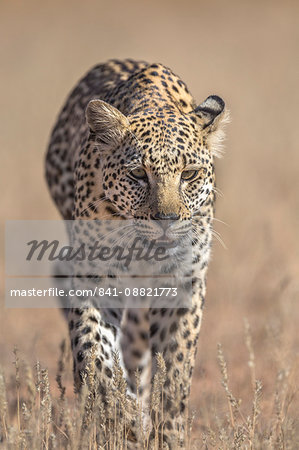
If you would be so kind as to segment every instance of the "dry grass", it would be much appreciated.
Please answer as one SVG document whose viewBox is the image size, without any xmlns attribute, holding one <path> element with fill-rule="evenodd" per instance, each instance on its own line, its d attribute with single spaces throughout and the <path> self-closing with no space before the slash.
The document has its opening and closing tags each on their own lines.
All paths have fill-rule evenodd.
<svg viewBox="0 0 299 450">
<path fill-rule="evenodd" d="M 298 81 L 299 5 L 293 0 L 236 1 L 171 0 L 144 2 L 125 2 L 93 0 L 53 0 L 49 2 L 15 0 L 1 2 L 0 22 L 1 94 L 0 148 L 1 228 L 5 219 L 57 219 L 58 215 L 48 196 L 43 175 L 43 157 L 51 125 L 71 85 L 94 63 L 113 57 L 129 57 L 162 62 L 182 76 L 199 102 L 212 93 L 223 96 L 231 111 L 232 122 L 229 126 L 225 157 L 216 164 L 218 185 L 224 195 L 218 198 L 217 217 L 230 226 L 215 223 L 228 250 L 215 243 L 208 279 L 208 293 L 191 396 L 193 448 L 272 448 L 297 449 L 299 400 L 297 395 L 298 369 L 299 225 Z M 59 310 L 12 310 L 1 307 L 0 316 L 1 365 L 5 375 L 0 376 L 1 433 L 10 436 L 11 443 L 19 439 L 31 440 L 29 430 L 36 442 L 64 448 L 65 442 L 77 440 L 83 417 L 79 415 L 79 401 L 73 393 L 71 372 L 66 362 L 61 362 L 59 388 L 56 381 L 59 342 L 67 336 L 67 327 Z M 20 360 L 14 365 L 13 345 L 18 346 L 26 364 Z M 220 341 L 223 346 L 217 361 L 217 345 Z M 244 326 L 244 317 L 249 321 L 251 330 Z M 0 266 L 4 273 L 4 257 L 1 257 Z M 39 369 L 34 368 L 36 360 L 40 360 Z M 218 360 L 222 369 L 222 387 Z M 17 367 L 20 375 L 13 374 Z"/>
<path fill-rule="evenodd" d="M 81 391 L 70 400 L 65 397 L 66 387 L 64 383 L 65 371 L 70 368 L 70 350 L 63 340 L 56 378 L 59 395 L 53 395 L 50 391 L 49 378 L 47 369 L 42 368 L 38 360 L 33 369 L 20 359 L 18 351 L 14 348 L 14 358 L 15 372 L 10 387 L 5 381 L 4 373 L 0 377 L 0 447 L 7 448 L 34 449 L 51 449 L 55 448 L 76 449 L 89 449 L 93 448 L 127 450 L 129 441 L 136 442 L 135 438 L 127 424 L 133 420 L 137 423 L 136 432 L 138 440 L 138 449 L 159 448 L 159 431 L 163 425 L 158 418 L 163 407 L 163 387 L 166 377 L 165 363 L 161 355 L 157 354 L 157 372 L 155 377 L 150 411 L 145 411 L 142 407 L 138 394 L 133 403 L 127 396 L 127 387 L 120 364 L 118 356 L 114 355 L 113 379 L 108 389 L 106 402 L 104 404 L 99 391 L 95 374 L 95 352 L 91 352 L 90 359 L 83 382 Z M 151 427 L 143 425 L 144 414 L 154 417 L 154 442 L 150 448 Z M 14 405 L 10 413 L 7 399 L 8 395 L 12 396 Z"/>
<path fill-rule="evenodd" d="M 159 431 L 164 424 L 158 421 L 163 403 L 163 386 L 166 375 L 165 365 L 161 354 L 157 356 L 158 369 L 154 381 L 150 411 L 144 411 L 137 395 L 133 405 L 133 410 L 129 408 L 129 400 L 126 394 L 126 384 L 117 354 L 114 358 L 113 380 L 107 393 L 107 403 L 102 403 L 95 377 L 95 356 L 92 352 L 81 392 L 67 399 L 64 380 L 70 370 L 71 353 L 67 344 L 63 340 L 56 378 L 58 389 L 54 395 L 50 388 L 48 371 L 37 361 L 33 369 L 24 361 L 20 359 L 19 352 L 14 348 L 14 360 L 15 372 L 10 383 L 6 383 L 4 373 L 0 374 L 0 448 L 39 449 L 97 449 L 125 450 L 129 448 L 132 435 L 127 425 L 128 421 L 133 419 L 137 425 L 138 444 L 135 449 L 159 449 Z M 241 399 L 236 397 L 231 386 L 229 371 L 221 344 L 218 345 L 218 361 L 223 391 L 221 400 L 226 402 L 226 408 L 221 407 L 214 411 L 210 408 L 205 412 L 209 418 L 209 426 L 203 427 L 198 438 L 192 437 L 193 417 L 186 417 L 185 425 L 186 449 L 205 449 L 210 448 L 233 449 L 297 449 L 299 445 L 299 424 L 296 407 L 298 403 L 297 394 L 298 360 L 291 361 L 289 365 L 285 365 L 285 361 L 281 361 L 281 368 L 276 375 L 275 388 L 272 394 L 271 415 L 263 407 L 263 383 L 256 379 L 256 361 L 249 324 L 245 321 L 244 344 L 247 348 L 248 382 L 251 394 L 251 401 L 243 407 Z M 150 428 L 141 424 L 145 413 L 153 417 L 154 442 L 150 448 Z"/>
</svg>

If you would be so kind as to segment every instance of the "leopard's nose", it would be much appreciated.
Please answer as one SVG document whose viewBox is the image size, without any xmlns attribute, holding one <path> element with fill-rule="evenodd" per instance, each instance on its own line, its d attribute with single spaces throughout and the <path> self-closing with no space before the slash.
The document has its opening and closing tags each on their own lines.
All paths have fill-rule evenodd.
<svg viewBox="0 0 299 450">
<path fill-rule="evenodd" d="M 159 225 L 165 233 L 166 231 L 171 225 L 174 221 L 179 219 L 179 215 L 175 213 L 166 214 L 159 212 L 154 215 L 150 215 L 150 217 L 152 220 L 159 221 Z"/>
<path fill-rule="evenodd" d="M 166 214 L 159 212 L 154 215 L 150 215 L 150 218 L 153 220 L 167 220 L 172 221 L 177 220 L 179 219 L 179 215 L 175 213 Z"/>
</svg>

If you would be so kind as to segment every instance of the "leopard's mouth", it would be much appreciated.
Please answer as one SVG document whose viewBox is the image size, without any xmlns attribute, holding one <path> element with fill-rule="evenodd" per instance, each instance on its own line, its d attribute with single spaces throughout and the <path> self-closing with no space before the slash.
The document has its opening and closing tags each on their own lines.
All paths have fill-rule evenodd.
<svg viewBox="0 0 299 450">
<path fill-rule="evenodd" d="M 177 243 L 175 239 L 170 237 L 165 234 L 164 234 L 158 237 L 143 236 L 143 243 L 147 246 L 149 246 L 153 248 L 161 247 L 161 248 L 165 247 L 166 248 L 174 248 L 177 244 Z"/>
<path fill-rule="evenodd" d="M 153 246 L 157 248 L 157 247 L 166 248 L 164 249 L 174 248 L 177 246 L 177 242 L 176 240 L 165 235 L 164 235 L 160 237 L 159 238 L 152 241 L 153 242 Z"/>
</svg>

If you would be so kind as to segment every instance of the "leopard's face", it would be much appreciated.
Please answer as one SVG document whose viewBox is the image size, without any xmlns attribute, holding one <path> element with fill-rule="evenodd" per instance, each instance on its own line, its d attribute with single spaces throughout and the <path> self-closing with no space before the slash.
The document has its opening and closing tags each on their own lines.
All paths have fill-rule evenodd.
<svg viewBox="0 0 299 450">
<path fill-rule="evenodd" d="M 122 142 L 114 149 L 103 157 L 101 168 L 102 174 L 104 194 L 123 215 L 128 218 L 174 222 L 178 220 L 188 221 L 194 214 L 199 213 L 213 192 L 214 182 L 214 174 L 213 159 L 210 150 L 206 147 L 199 127 L 191 116 L 179 114 L 168 114 L 164 111 L 156 114 L 151 112 L 130 118 L 130 126 Z M 182 232 L 182 226 L 177 222 L 173 224 L 167 234 L 176 240 Z M 161 227 L 151 224 L 151 236 L 159 237 L 162 231 Z"/>
<path fill-rule="evenodd" d="M 94 118 L 92 110 L 87 117 L 93 128 L 95 145 L 101 154 L 100 174 L 105 198 L 111 202 L 116 210 L 125 218 L 151 220 L 188 221 L 196 214 L 200 214 L 207 204 L 211 207 L 213 203 L 215 178 L 214 172 L 213 157 L 206 131 L 195 113 L 183 114 L 173 109 L 160 108 L 153 111 L 148 110 L 133 116 L 125 117 L 118 110 L 104 103 L 104 108 L 112 108 L 113 115 L 111 129 L 107 131 L 107 121 L 103 124 Z M 96 101 L 101 103 L 97 107 L 97 114 L 96 118 L 101 117 L 99 110 L 104 102 Z M 107 133 L 103 135 L 102 129 Z"/>
</svg>

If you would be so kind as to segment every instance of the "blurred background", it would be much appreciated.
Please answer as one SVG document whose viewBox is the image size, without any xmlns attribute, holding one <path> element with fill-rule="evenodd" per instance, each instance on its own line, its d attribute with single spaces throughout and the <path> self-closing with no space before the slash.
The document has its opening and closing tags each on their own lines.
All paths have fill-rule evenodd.
<svg viewBox="0 0 299 450">
<path fill-rule="evenodd" d="M 251 406 L 251 386 L 244 332 L 244 318 L 250 323 L 256 363 L 256 377 L 262 380 L 264 387 L 262 408 L 265 414 L 271 410 L 277 375 L 282 370 L 297 374 L 298 351 L 299 243 L 299 158 L 298 95 L 299 3 L 294 1 L 249 1 L 153 0 L 149 1 L 57 0 L 46 1 L 32 0 L 2 0 L 0 4 L 1 116 L 0 124 L 1 178 L 1 228 L 7 219 L 59 219 L 58 214 L 49 196 L 44 178 L 44 157 L 50 132 L 57 114 L 71 88 L 91 66 L 111 58 L 133 58 L 162 63 L 181 76 L 199 103 L 211 94 L 221 95 L 231 112 L 231 123 L 227 128 L 226 155 L 216 163 L 217 184 L 223 195 L 218 197 L 216 217 L 226 224 L 217 223 L 216 228 L 225 244 L 225 248 L 216 240 L 208 278 L 208 291 L 192 393 L 191 407 L 196 410 L 194 433 L 211 423 L 211 413 L 215 410 L 221 415 L 225 400 L 221 391 L 219 371 L 217 367 L 217 342 L 222 343 L 230 374 L 232 389 L 237 397 L 242 397 L 245 411 Z M 1 305 L 0 320 L 1 353 L 0 363 L 7 375 L 12 371 L 13 347 L 17 345 L 25 358 L 33 364 L 37 358 L 48 368 L 54 390 L 59 342 L 67 335 L 67 328 L 61 313 L 55 310 L 10 310 Z M 2 241 L 1 272 L 4 273 L 4 250 Z M 295 399 L 294 408 L 298 410 L 299 401 Z M 296 380 L 290 384 L 296 390 Z"/>
</svg>

